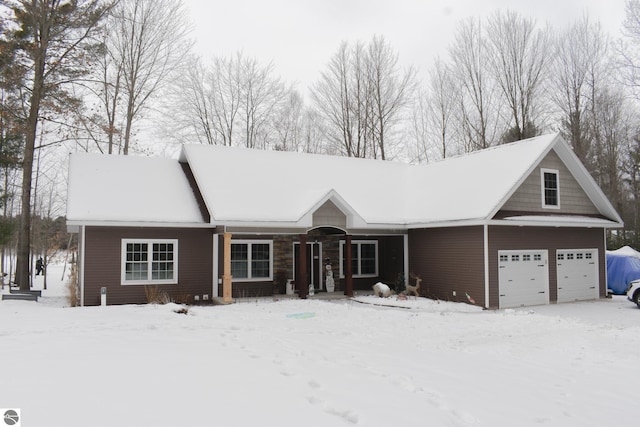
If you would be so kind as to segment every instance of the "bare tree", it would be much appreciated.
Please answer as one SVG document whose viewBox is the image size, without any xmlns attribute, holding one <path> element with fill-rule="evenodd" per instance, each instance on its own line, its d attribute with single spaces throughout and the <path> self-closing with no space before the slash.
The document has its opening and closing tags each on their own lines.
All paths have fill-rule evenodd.
<svg viewBox="0 0 640 427">
<path fill-rule="evenodd" d="M 411 112 L 411 118 L 410 125 L 408 132 L 412 142 L 408 150 L 409 159 L 413 162 L 418 163 L 427 162 L 433 157 L 433 146 L 431 136 L 430 114 L 431 110 L 429 104 L 430 100 L 429 95 L 425 90 L 420 89 Z"/>
<path fill-rule="evenodd" d="M 66 2 L 58 0 L 3 0 L 0 6 L 13 10 L 10 19 L 14 22 L 8 37 L 12 42 L 12 48 L 16 51 L 15 60 L 11 66 L 16 74 L 24 77 L 26 114 L 24 133 L 25 141 L 22 165 L 21 216 L 16 280 L 22 289 L 29 289 L 29 261 L 31 242 L 31 190 L 33 178 L 33 165 L 36 137 L 40 118 L 41 107 L 48 102 L 50 106 L 74 102 L 65 89 L 67 83 L 82 76 L 88 70 L 82 66 L 86 50 L 82 49 L 89 39 L 89 35 L 95 28 L 108 10 L 108 6 L 97 0 Z"/>
<path fill-rule="evenodd" d="M 269 144 L 270 132 L 268 125 L 276 111 L 278 106 L 285 98 L 285 87 L 280 78 L 274 76 L 272 63 L 262 67 L 255 58 L 248 58 L 240 61 L 242 83 L 240 105 L 245 133 L 245 146 L 252 148 L 267 148 Z"/>
<path fill-rule="evenodd" d="M 536 116 L 542 103 L 542 93 L 548 73 L 548 69 L 551 58 L 547 50 L 551 43 L 551 32 L 549 27 L 542 29 L 536 29 L 535 20 L 524 17 L 512 11 L 495 13 L 488 21 L 488 28 L 487 33 L 490 46 L 489 56 L 493 74 L 509 109 L 510 115 L 510 124 L 508 133 L 503 137 L 503 142 L 509 142 L 528 138 L 537 135 L 541 127 L 540 117 Z"/>
<path fill-rule="evenodd" d="M 457 108 L 459 102 L 460 92 L 455 82 L 452 78 L 453 74 L 450 68 L 439 57 L 435 62 L 434 68 L 430 71 L 429 86 L 430 91 L 428 117 L 440 157 L 445 158 L 450 154 L 452 142 L 455 136 L 456 130 L 454 126 L 454 121 Z"/>
<path fill-rule="evenodd" d="M 397 55 L 383 37 L 375 36 L 368 45 L 359 42 L 351 46 L 345 41 L 331 59 L 326 71 L 322 73 L 320 81 L 313 86 L 311 93 L 316 109 L 321 113 L 327 122 L 329 142 L 347 156 L 360 157 L 369 157 L 386 159 L 393 150 L 392 138 L 394 129 L 402 119 L 402 111 L 409 105 L 415 84 L 415 72 L 413 68 L 403 71 L 399 68 Z"/>
<path fill-rule="evenodd" d="M 571 144 L 576 154 L 589 170 L 593 170 L 593 119 L 592 114 L 597 98 L 595 94 L 602 90 L 606 84 L 605 73 L 613 70 L 606 70 L 608 38 L 598 23 L 592 24 L 586 16 L 557 37 L 552 76 L 553 83 L 552 98 L 554 103 L 559 109 L 561 113 L 560 122 L 560 130 L 565 139 Z"/>
<path fill-rule="evenodd" d="M 459 134 L 464 151 L 470 151 L 486 148 L 498 143 L 500 134 L 504 128 L 499 126 L 500 105 L 499 90 L 492 78 L 490 66 L 488 59 L 489 55 L 488 43 L 480 20 L 469 19 L 462 22 L 456 32 L 454 41 L 449 50 L 456 82 L 461 91 L 458 101 Z"/>
<path fill-rule="evenodd" d="M 273 128 L 276 134 L 275 149 L 283 151 L 298 151 L 303 144 L 305 111 L 304 100 L 300 93 L 290 88 L 285 102 L 281 103 L 280 107 L 274 117 Z"/>
<path fill-rule="evenodd" d="M 627 149 L 629 143 L 635 136 L 635 126 L 637 119 L 634 109 L 629 103 L 626 94 L 619 88 L 612 86 L 597 92 L 594 104 L 592 122 L 592 129 L 594 140 L 594 169 L 592 173 L 597 182 L 614 205 L 619 211 L 623 211 L 622 201 L 623 161 L 628 156 Z"/>
<path fill-rule="evenodd" d="M 635 92 L 636 98 L 640 95 L 638 91 L 640 88 L 640 0 L 627 0 L 626 5 L 626 15 L 623 24 L 622 33 L 624 37 L 617 46 L 618 59 L 620 72 L 625 85 L 631 88 Z"/>
<path fill-rule="evenodd" d="M 185 74 L 182 84 L 176 87 L 172 98 L 174 105 L 182 106 L 181 111 L 175 113 L 178 121 L 189 125 L 200 142 L 224 145 L 242 145 L 254 148 L 266 148 L 276 145 L 278 137 L 273 127 L 276 117 L 280 114 L 289 94 L 281 80 L 274 75 L 272 63 L 262 67 L 255 58 L 245 58 L 241 51 L 230 57 L 215 57 L 210 65 L 202 65 L 199 60 L 192 60 L 190 68 Z"/>
<path fill-rule="evenodd" d="M 409 105 L 417 85 L 415 75 L 415 70 L 411 67 L 403 72 L 400 68 L 398 62 L 398 54 L 394 52 L 389 43 L 382 36 L 374 36 L 368 47 L 367 65 L 369 76 L 369 89 L 371 93 L 372 115 L 371 119 L 372 137 L 382 160 L 386 159 L 391 148 L 388 140 L 395 126 L 400 122 L 402 110 Z"/>
<path fill-rule="evenodd" d="M 242 87 L 243 83 L 241 71 L 241 64 L 243 60 L 242 53 L 239 52 L 235 57 L 228 58 L 218 57 L 214 59 L 213 68 L 211 73 L 207 75 L 207 79 L 209 86 L 209 90 L 208 94 L 212 108 L 211 109 L 213 115 L 214 127 L 219 134 L 223 145 L 233 145 L 234 137 L 238 123 L 238 117 L 242 95 Z"/>
<path fill-rule="evenodd" d="M 149 106 L 149 101 L 174 80 L 177 72 L 181 69 L 193 43 L 189 38 L 190 27 L 186 13 L 181 0 L 120 0 L 109 17 L 109 31 L 104 41 L 105 47 L 97 61 L 100 85 L 97 90 L 99 94 L 106 119 L 109 152 L 113 152 L 113 135 L 120 132 L 122 136 L 122 147 L 118 150 L 125 154 L 129 153 L 134 123 Z M 120 119 L 124 129 L 116 129 L 116 123 Z"/>
<path fill-rule="evenodd" d="M 331 59 L 326 70 L 322 72 L 320 81 L 315 84 L 310 92 L 316 107 L 328 124 L 330 130 L 328 134 L 329 142 L 336 146 L 344 149 L 344 153 L 349 157 L 359 153 L 353 150 L 354 131 L 352 127 L 352 113 L 349 99 L 351 87 L 348 83 L 348 75 L 350 68 L 349 50 L 347 43 L 343 42 L 338 51 Z"/>
</svg>

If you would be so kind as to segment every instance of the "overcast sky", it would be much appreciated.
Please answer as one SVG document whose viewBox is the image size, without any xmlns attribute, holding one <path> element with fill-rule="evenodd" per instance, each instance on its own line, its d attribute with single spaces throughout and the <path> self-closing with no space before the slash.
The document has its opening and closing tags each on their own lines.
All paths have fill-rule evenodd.
<svg viewBox="0 0 640 427">
<path fill-rule="evenodd" d="M 444 55 L 451 41 L 458 22 L 468 17 L 484 17 L 498 10 L 510 9 L 536 19 L 539 24 L 548 23 L 557 28 L 567 26 L 586 13 L 593 20 L 599 20 L 605 29 L 617 38 L 624 15 L 625 0 L 380 0 L 184 0 L 194 24 L 194 34 L 197 38 L 197 51 L 205 58 L 222 55 L 230 55 L 240 50 L 247 56 L 257 58 L 262 64 L 273 62 L 276 73 L 288 82 L 298 84 L 298 88 L 304 92 L 307 86 L 315 82 L 342 41 L 368 41 L 375 35 L 383 35 L 399 55 L 401 64 L 418 66 L 420 78 L 424 77 L 436 55 Z"/>
</svg>

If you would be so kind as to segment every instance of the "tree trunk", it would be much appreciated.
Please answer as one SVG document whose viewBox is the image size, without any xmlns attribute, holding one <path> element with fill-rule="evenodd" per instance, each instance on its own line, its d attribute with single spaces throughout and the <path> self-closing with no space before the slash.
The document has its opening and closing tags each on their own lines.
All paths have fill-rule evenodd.
<svg viewBox="0 0 640 427">
<path fill-rule="evenodd" d="M 16 272 L 16 282 L 22 290 L 30 290 L 30 269 L 31 225 L 31 193 L 35 144 L 40 105 L 43 93 L 43 81 L 45 70 L 45 62 L 44 53 L 47 49 L 46 43 L 41 45 L 37 51 L 34 60 L 34 77 L 30 103 L 29 115 L 26 124 L 24 155 L 22 166 L 23 178 L 21 190 L 21 209 Z"/>
</svg>

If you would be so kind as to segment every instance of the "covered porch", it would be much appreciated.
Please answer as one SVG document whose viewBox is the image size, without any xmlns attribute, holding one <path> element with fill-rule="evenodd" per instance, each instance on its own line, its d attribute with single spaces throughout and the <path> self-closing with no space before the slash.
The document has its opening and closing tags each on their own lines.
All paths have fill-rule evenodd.
<svg viewBox="0 0 640 427">
<path fill-rule="evenodd" d="M 356 291 L 371 292 L 371 286 L 380 281 L 393 285 L 401 278 L 407 276 L 407 235 L 401 231 L 385 230 L 376 232 L 351 230 L 333 226 L 317 226 L 300 233 L 293 233 L 282 230 L 269 234 L 246 230 L 227 230 L 214 236 L 214 253 L 218 254 L 218 272 L 214 271 L 217 282 L 213 294 L 221 297 L 221 302 L 228 303 L 236 299 L 277 296 L 284 298 L 296 297 L 305 299 L 311 297 L 352 297 Z"/>
</svg>

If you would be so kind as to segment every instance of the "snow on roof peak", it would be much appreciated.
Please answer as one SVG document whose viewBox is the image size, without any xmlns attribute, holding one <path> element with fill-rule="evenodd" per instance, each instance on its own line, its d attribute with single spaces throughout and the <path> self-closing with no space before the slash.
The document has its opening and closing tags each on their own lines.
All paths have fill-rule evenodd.
<svg viewBox="0 0 640 427">
<path fill-rule="evenodd" d="M 354 210 L 353 214 L 370 224 L 404 225 L 409 224 L 486 218 L 550 147 L 558 135 L 553 134 L 516 142 L 428 164 L 412 165 L 396 162 L 291 152 L 267 151 L 206 145 L 183 145 L 181 160 L 189 162 L 209 210 L 217 222 L 234 221 L 265 222 L 278 221 L 297 222 L 330 192 L 334 192 Z"/>
</svg>

